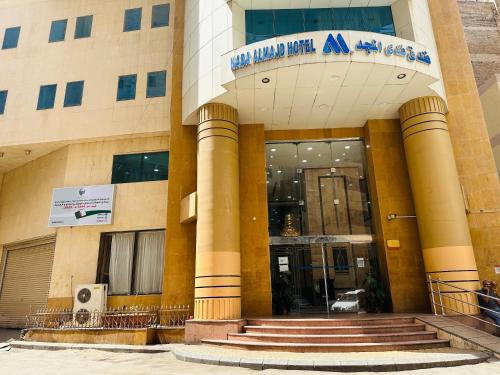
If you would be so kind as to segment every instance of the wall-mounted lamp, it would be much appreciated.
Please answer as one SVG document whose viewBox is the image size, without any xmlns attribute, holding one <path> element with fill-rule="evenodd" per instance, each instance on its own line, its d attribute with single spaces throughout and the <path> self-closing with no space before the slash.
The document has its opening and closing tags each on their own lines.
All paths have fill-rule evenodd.
<svg viewBox="0 0 500 375">
<path fill-rule="evenodd" d="M 414 215 L 398 215 L 394 213 L 392 213 L 388 215 L 387 218 L 388 221 L 392 221 L 398 219 L 405 219 L 416 218 L 416 216 Z"/>
<path fill-rule="evenodd" d="M 26 151 L 25 149 L 25 155 L 28 156 L 31 154 L 31 150 L 27 149 Z"/>
</svg>

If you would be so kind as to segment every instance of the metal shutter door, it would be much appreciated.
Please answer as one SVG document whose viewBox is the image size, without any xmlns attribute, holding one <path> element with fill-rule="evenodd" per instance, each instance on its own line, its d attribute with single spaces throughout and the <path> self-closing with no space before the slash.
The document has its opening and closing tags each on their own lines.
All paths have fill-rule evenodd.
<svg viewBox="0 0 500 375">
<path fill-rule="evenodd" d="M 24 327 L 26 322 L 26 316 L 30 311 L 35 311 L 41 307 L 46 306 L 48 297 L 53 260 L 55 243 L 53 241 L 43 241 L 31 242 L 25 245 L 19 244 L 12 247 L 7 246 L 3 248 L 6 251 L 5 262 L 3 266 L 3 279 L 0 294 L 0 327 Z"/>
</svg>

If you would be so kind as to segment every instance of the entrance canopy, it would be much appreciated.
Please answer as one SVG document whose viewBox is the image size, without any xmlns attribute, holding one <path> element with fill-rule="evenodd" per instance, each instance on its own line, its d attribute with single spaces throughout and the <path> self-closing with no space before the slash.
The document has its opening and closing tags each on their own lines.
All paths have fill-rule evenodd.
<svg viewBox="0 0 500 375">
<path fill-rule="evenodd" d="M 399 118 L 398 111 L 401 105 L 414 98 L 429 95 L 443 96 L 438 58 L 436 51 L 428 46 L 388 35 L 367 32 L 349 31 L 318 31 L 274 38 L 244 46 L 222 56 L 221 73 L 222 86 L 228 91 L 214 100 L 231 105 L 238 110 L 240 123 L 264 123 L 267 129 L 291 129 L 353 127 L 363 126 L 368 119 Z"/>
</svg>

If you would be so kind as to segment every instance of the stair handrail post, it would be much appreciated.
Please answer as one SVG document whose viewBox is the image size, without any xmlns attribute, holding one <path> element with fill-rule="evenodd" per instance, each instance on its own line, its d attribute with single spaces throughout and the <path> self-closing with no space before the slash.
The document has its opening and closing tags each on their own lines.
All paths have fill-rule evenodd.
<svg viewBox="0 0 500 375">
<path fill-rule="evenodd" d="M 443 302 L 442 297 L 440 286 L 440 280 L 438 277 L 437 281 L 438 295 L 441 308 L 441 312 L 443 316 L 446 316 L 446 314 Z"/>
<path fill-rule="evenodd" d="M 429 285 L 431 297 L 431 302 L 434 313 L 434 315 L 438 316 L 435 302 L 434 289 L 433 291 L 432 279 L 432 275 L 428 274 Z"/>
<path fill-rule="evenodd" d="M 325 244 L 323 241 L 321 244 L 322 259 L 323 267 L 324 282 L 325 290 L 327 313 L 328 319 L 330 316 L 329 296 L 328 294 L 328 286 L 326 269 L 325 256 Z"/>
</svg>

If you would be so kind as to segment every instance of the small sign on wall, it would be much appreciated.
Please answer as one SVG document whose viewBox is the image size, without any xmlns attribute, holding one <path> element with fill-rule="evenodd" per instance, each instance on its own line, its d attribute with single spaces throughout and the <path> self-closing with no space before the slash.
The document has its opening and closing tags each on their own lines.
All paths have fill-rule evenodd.
<svg viewBox="0 0 500 375">
<path fill-rule="evenodd" d="M 496 265 L 495 268 L 495 272 L 496 274 L 500 274 L 500 265 Z"/>
<path fill-rule="evenodd" d="M 284 264 L 288 265 L 289 264 L 289 260 L 288 257 L 278 257 L 278 264 L 281 265 L 286 265 Z"/>
<path fill-rule="evenodd" d="M 289 265 L 287 264 L 282 264 L 284 265 L 279 265 L 279 271 L 282 272 L 288 272 L 289 270 Z"/>
<path fill-rule="evenodd" d="M 357 260 L 357 267 L 360 268 L 365 268 L 365 259 L 361 257 L 358 257 Z"/>
</svg>

